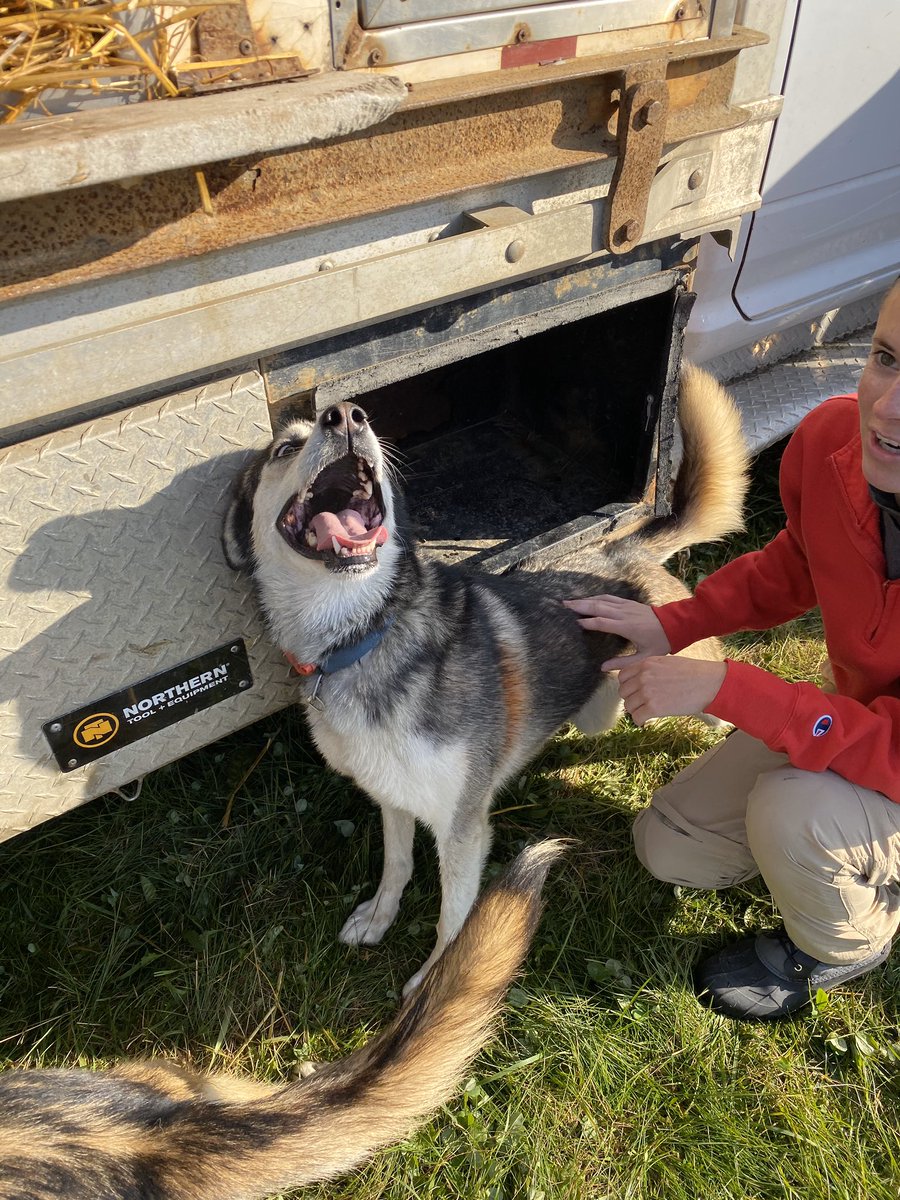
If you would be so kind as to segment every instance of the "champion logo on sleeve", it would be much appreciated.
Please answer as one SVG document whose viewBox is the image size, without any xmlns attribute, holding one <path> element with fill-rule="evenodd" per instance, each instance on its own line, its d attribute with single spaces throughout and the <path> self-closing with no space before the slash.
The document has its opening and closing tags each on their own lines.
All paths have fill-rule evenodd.
<svg viewBox="0 0 900 1200">
<path fill-rule="evenodd" d="M 812 737 L 822 737 L 829 731 L 833 723 L 833 718 L 827 714 L 823 714 L 815 722 L 812 729 Z"/>
</svg>

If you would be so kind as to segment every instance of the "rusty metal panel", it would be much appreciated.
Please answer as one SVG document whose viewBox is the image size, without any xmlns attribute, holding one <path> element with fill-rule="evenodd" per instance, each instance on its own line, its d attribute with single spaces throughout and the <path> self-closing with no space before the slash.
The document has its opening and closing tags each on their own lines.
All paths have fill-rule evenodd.
<svg viewBox="0 0 900 1200">
<path fill-rule="evenodd" d="M 453 237 L 459 219 L 446 223 L 454 210 L 444 205 L 422 214 L 425 230 L 410 229 L 393 239 L 383 233 L 402 229 L 404 215 L 380 217 L 370 225 L 301 236 L 281 261 L 271 262 L 264 242 L 252 253 L 232 254 L 141 275 L 139 291 L 128 280 L 31 299 L 0 308 L 9 330 L 0 340 L 0 359 L 8 400 L 0 405 L 0 425 L 21 422 L 25 405 L 32 419 L 246 356 L 250 358 L 513 280 L 601 252 L 603 215 L 612 166 L 606 163 L 602 175 L 594 165 L 586 201 L 565 207 L 580 180 L 576 173 L 560 176 L 566 192 L 556 195 L 545 179 L 530 192 L 525 180 L 485 197 L 485 202 L 517 198 L 540 214 L 521 224 L 527 253 L 515 263 L 504 257 L 516 231 L 491 229 Z M 759 171 L 775 107 L 762 105 L 749 126 L 674 147 L 654 183 L 664 194 L 658 205 L 651 191 L 645 240 L 714 228 L 759 205 Z M 708 187 L 690 191 L 690 178 L 701 159 L 708 167 Z M 442 236 L 428 242 L 428 228 Z"/>
<path fill-rule="evenodd" d="M 406 94 L 404 86 L 391 76 L 338 78 L 329 76 L 210 96 L 186 97 L 128 107 L 76 113 L 69 116 L 0 127 L 0 203 L 78 190 L 71 202 L 50 196 L 49 204 L 59 204 L 63 238 L 72 237 L 66 221 L 81 222 L 77 214 L 86 214 L 88 237 L 92 233 L 93 199 L 88 187 L 121 180 L 121 187 L 102 193 L 113 214 L 132 208 L 139 211 L 146 201 L 137 177 L 147 174 L 153 177 L 176 168 L 218 162 L 344 136 L 381 122 L 397 109 Z M 151 206 L 150 222 L 159 215 L 170 221 L 201 207 L 193 170 L 185 176 L 194 182 L 189 200 L 178 187 L 167 206 L 161 199 Z M 26 244 L 17 240 L 36 201 L 19 208 L 10 202 L 0 213 L 5 243 L 21 255 Z M 39 227 L 35 234 L 38 246 L 46 233 Z M 3 274 L 9 280 L 8 263 L 4 263 Z"/>
<path fill-rule="evenodd" d="M 185 139 L 194 159 L 203 151 L 215 158 L 215 114 L 245 123 L 255 111 L 274 137 L 286 116 L 267 116 L 279 95 L 310 137 L 329 139 L 300 151 L 251 157 L 231 138 L 232 157 L 205 169 L 213 215 L 202 210 L 194 170 L 160 172 L 114 184 L 82 185 L 77 193 L 38 197 L 2 208 L 5 257 L 0 273 L 0 300 L 139 269 L 373 213 L 382 213 L 429 200 L 572 168 L 582 170 L 588 183 L 603 180 L 615 150 L 616 93 L 633 57 L 610 55 L 555 67 L 527 67 L 470 80 L 416 87 L 392 117 L 382 105 L 399 105 L 403 87 L 387 78 L 363 81 L 372 92 L 369 122 L 381 120 L 364 136 L 336 137 L 341 130 L 316 123 L 316 114 L 335 121 L 348 103 L 347 118 L 359 119 L 358 98 L 328 95 L 337 82 L 312 80 L 178 102 L 202 118 Z M 728 102 L 738 51 L 761 40 L 746 30 L 733 38 L 655 53 L 646 68 L 665 81 L 670 101 L 664 136 L 669 143 L 740 125 L 749 112 Z M 70 179 L 84 151 L 79 141 L 67 151 L 53 140 L 57 154 L 24 159 L 5 184 L 20 190 L 37 163 L 52 175 L 46 187 L 62 186 L 57 175 Z M 116 153 L 119 171 L 139 171 L 164 131 L 142 143 L 124 142 Z M 191 113 L 173 105 L 156 105 L 156 122 L 162 111 Z M 147 105 L 131 129 L 140 138 Z"/>
<path fill-rule="evenodd" d="M 270 431 L 260 377 L 247 375 L 0 451 L 2 617 L 0 621 L 0 841 L 88 799 L 127 784 L 155 768 L 290 703 L 295 695 L 288 667 L 267 642 L 255 615 L 249 587 L 226 566 L 218 543 L 224 507 L 235 472 L 249 445 L 263 443 Z M 59 770 L 41 724 L 223 644 L 228 639 L 243 639 L 248 649 L 255 686 L 69 774 Z"/>
</svg>

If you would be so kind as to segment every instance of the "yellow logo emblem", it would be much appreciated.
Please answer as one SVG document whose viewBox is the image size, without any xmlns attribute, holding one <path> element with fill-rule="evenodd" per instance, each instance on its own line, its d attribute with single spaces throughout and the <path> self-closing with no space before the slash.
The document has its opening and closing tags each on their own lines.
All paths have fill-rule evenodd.
<svg viewBox="0 0 900 1200">
<path fill-rule="evenodd" d="M 73 732 L 73 740 L 80 746 L 86 748 L 92 748 L 106 744 L 115 736 L 119 728 L 119 720 L 115 715 L 107 713 L 95 713 L 83 719 L 76 727 Z"/>
</svg>

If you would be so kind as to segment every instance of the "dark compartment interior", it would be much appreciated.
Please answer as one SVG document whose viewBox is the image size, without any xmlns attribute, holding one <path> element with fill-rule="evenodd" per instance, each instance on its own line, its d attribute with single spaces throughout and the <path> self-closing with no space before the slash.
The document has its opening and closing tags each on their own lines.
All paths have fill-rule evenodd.
<svg viewBox="0 0 900 1200">
<path fill-rule="evenodd" d="M 652 481 L 655 465 L 655 425 L 668 360 L 673 294 L 666 292 L 505 345 L 359 396 L 379 435 L 392 446 L 417 535 L 441 558 L 482 560 L 608 505 L 641 501 Z"/>
</svg>

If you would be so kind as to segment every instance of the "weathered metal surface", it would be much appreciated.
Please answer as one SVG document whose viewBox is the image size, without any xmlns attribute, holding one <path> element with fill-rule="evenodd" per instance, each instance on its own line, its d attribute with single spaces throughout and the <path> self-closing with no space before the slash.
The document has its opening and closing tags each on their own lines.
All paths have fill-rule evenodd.
<svg viewBox="0 0 900 1200">
<path fill-rule="evenodd" d="M 630 75 L 626 73 L 618 115 L 618 144 L 616 170 L 612 180 L 606 214 L 606 248 L 616 254 L 627 253 L 637 245 L 643 234 L 651 187 L 657 170 L 666 132 L 669 104 L 669 92 L 664 80 L 651 78 L 632 83 Z"/>
<path fill-rule="evenodd" d="M 500 282 L 522 278 L 585 258 L 596 250 L 596 215 L 593 204 L 579 204 L 527 219 L 519 225 L 449 237 L 383 258 L 376 258 L 255 291 L 236 293 L 221 301 L 153 316 L 145 327 L 149 352 L 138 360 L 134 353 L 134 328 L 127 324 L 100 329 L 96 337 L 52 340 L 19 357 L 15 365 L 26 395 L 43 404 L 50 395 L 65 396 L 69 404 L 96 393 L 99 386 L 107 396 L 207 369 L 221 353 L 223 362 L 241 362 L 265 353 L 480 290 Z M 512 263 L 505 252 L 516 236 L 525 242 L 525 255 Z"/>
<path fill-rule="evenodd" d="M 0 427 L 75 409 L 201 370 L 208 371 L 245 353 L 252 357 L 380 320 L 463 293 L 457 272 L 464 241 L 451 235 L 460 223 L 452 202 L 442 200 L 411 214 L 402 209 L 362 220 L 266 241 L 75 288 L 45 292 L 0 307 L 0 369 L 7 401 L 0 401 Z M 759 171 L 774 110 L 763 104 L 751 125 L 684 144 L 696 154 L 714 153 L 715 184 L 704 197 L 665 211 L 647 240 L 720 228 L 722 222 L 759 205 Z M 612 161 L 519 181 L 482 193 L 484 205 L 505 200 L 549 218 L 568 212 L 567 220 L 584 221 L 579 249 L 584 256 L 600 253 L 604 205 Z M 507 238 L 489 230 L 463 238 L 487 238 L 493 249 L 479 254 L 461 276 L 474 291 L 537 274 L 549 267 L 528 257 L 510 264 L 504 255 L 515 234 Z M 416 251 L 395 276 L 390 265 L 398 250 Z M 443 246 L 450 257 L 432 260 L 428 253 Z M 587 197 L 582 205 L 570 205 L 575 196 Z M 672 162 L 683 149 L 676 146 L 668 157 Z M 589 220 L 576 213 L 587 207 Z"/>
<path fill-rule="evenodd" d="M 644 486 L 644 495 L 654 506 L 656 516 L 667 514 L 670 510 L 670 494 L 676 437 L 676 413 L 686 326 L 696 297 L 688 288 L 686 273 L 674 287 L 670 327 L 667 341 L 668 352 L 659 389 L 659 407 L 654 416 L 656 447 L 649 463 Z"/>
<path fill-rule="evenodd" d="M 614 71 L 629 60 L 605 55 L 600 60 L 557 68 L 529 67 L 481 79 L 482 96 L 472 82 L 416 87 L 398 112 L 366 134 L 271 157 L 239 158 L 205 168 L 215 215 L 202 212 L 194 171 L 166 172 L 116 184 L 81 188 L 77 195 L 42 197 L 0 209 L 6 254 L 0 269 L 0 300 L 142 268 L 286 233 L 478 188 L 578 166 L 598 180 L 615 147 L 608 129 L 613 116 Z M 650 64 L 658 79 L 671 72 L 668 136 L 673 141 L 737 125 L 747 118 L 747 110 L 728 107 L 735 44 L 748 44 L 739 36 L 725 53 L 703 44 L 682 68 L 674 50 Z M 328 81 L 312 80 L 181 102 L 207 112 L 253 113 L 257 99 L 316 97 Z M 61 154 L 33 156 L 27 171 L 53 171 L 47 187 L 71 178 L 85 146 L 74 138 L 71 144 L 54 142 Z M 139 169 L 143 154 L 153 155 L 162 131 L 156 126 L 140 150 L 128 139 L 113 152 L 118 171 Z M 322 92 L 319 102 L 288 110 L 313 135 L 317 112 L 334 120 L 341 105 Z M 215 156 L 214 116 L 191 128 L 197 144 L 188 157 Z M 128 127 L 140 139 L 144 111 Z M 263 106 L 258 116 L 272 137 Z M 154 111 L 175 113 L 175 106 L 160 105 Z M 228 141 L 220 144 L 237 148 L 229 125 Z M 299 136 L 296 119 L 289 136 Z M 0 159 L 5 134 L 0 130 Z"/>
<path fill-rule="evenodd" d="M 3 536 L 0 540 L 0 680 L 0 839 L 112 789 L 291 702 L 295 693 L 288 668 L 264 637 L 255 615 L 249 586 L 226 567 L 219 544 L 221 521 L 233 477 L 249 446 L 261 444 L 270 433 L 260 377 L 249 375 L 0 451 Z M 41 729 L 42 723 L 230 640 L 242 637 L 249 652 L 255 687 L 69 774 L 61 773 Z"/>
<path fill-rule="evenodd" d="M 670 242 L 647 245 L 627 256 L 611 258 L 528 279 L 356 331 L 328 338 L 264 359 L 261 364 L 270 403 L 277 406 L 301 393 L 315 394 L 318 408 L 443 366 L 575 320 L 584 320 L 608 309 L 675 287 L 673 272 L 690 254 L 695 243 Z"/>
<path fill-rule="evenodd" d="M 213 96 L 189 97 L 80 113 L 0 127 L 0 201 L 13 201 L 120 180 L 128 188 L 138 176 L 237 158 L 341 137 L 380 123 L 398 108 L 406 94 L 404 86 L 391 76 L 339 77 L 331 75 L 293 82 L 285 82 Z M 116 193 L 105 190 L 93 200 L 81 192 L 69 202 L 75 212 L 83 212 L 90 230 L 90 213 L 95 218 Z M 0 209 L 5 238 L 26 222 L 31 203 L 24 209 Z M 130 193 L 133 206 L 140 208 L 145 198 L 139 185 L 110 208 L 121 208 Z M 177 200 L 168 213 L 168 220 L 178 214 L 180 206 Z M 200 206 L 195 192 L 192 208 Z M 68 201 L 60 199 L 59 206 L 64 210 Z M 47 236 L 39 227 L 37 237 Z"/>
<path fill-rule="evenodd" d="M 401 6 L 375 14 L 366 9 L 359 20 L 351 4 L 332 5 L 332 21 L 335 34 L 335 66 L 345 69 L 377 66 L 381 67 L 530 41 L 543 41 L 639 27 L 646 30 L 648 43 L 669 41 L 671 27 L 706 16 L 702 0 L 583 0 L 579 3 L 543 3 L 532 5 L 505 5 L 502 10 L 484 6 L 489 11 L 469 12 L 462 15 L 415 17 L 412 12 L 399 23 L 386 14 L 399 15 Z M 709 32 L 705 22 L 702 33 L 698 30 L 697 37 Z"/>
</svg>

